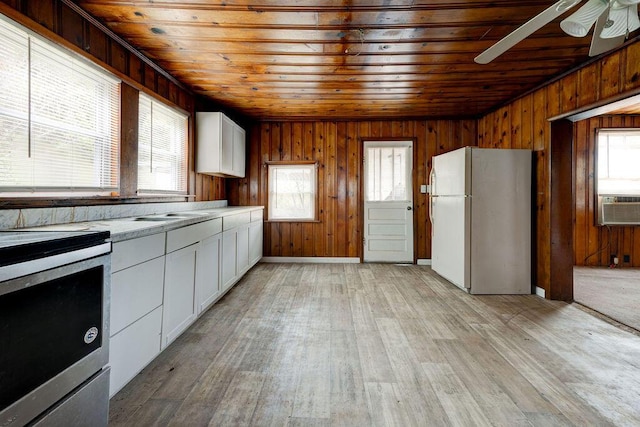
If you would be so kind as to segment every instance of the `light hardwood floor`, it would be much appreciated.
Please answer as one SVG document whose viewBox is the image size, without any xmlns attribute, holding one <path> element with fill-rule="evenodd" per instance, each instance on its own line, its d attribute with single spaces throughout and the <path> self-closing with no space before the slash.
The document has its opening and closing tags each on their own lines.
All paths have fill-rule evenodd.
<svg viewBox="0 0 640 427">
<path fill-rule="evenodd" d="M 565 303 L 547 301 L 535 296 L 470 296 L 436 276 L 428 267 L 373 264 L 320 265 L 298 264 L 258 264 L 243 280 L 116 396 L 111 401 L 110 423 L 114 426 L 170 425 L 175 426 L 223 425 L 287 426 L 407 426 L 482 425 L 529 426 L 573 425 L 577 426 L 640 425 L 640 338 Z"/>
</svg>

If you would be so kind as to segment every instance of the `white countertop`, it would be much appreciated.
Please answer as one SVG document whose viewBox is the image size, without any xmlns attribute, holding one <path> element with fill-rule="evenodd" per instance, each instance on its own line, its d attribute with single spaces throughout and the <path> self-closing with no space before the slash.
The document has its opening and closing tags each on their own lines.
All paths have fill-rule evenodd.
<svg viewBox="0 0 640 427">
<path fill-rule="evenodd" d="M 263 206 L 239 206 L 237 207 L 225 207 L 189 210 L 121 218 L 51 225 L 37 227 L 23 228 L 25 230 L 76 231 L 110 231 L 112 243 L 163 232 L 212 219 L 257 210 L 262 210 Z"/>
</svg>

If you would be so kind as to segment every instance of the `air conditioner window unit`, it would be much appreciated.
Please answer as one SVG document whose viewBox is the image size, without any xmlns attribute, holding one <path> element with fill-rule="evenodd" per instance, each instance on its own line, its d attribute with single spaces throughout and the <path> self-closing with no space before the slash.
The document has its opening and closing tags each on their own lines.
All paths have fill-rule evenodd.
<svg viewBox="0 0 640 427">
<path fill-rule="evenodd" d="M 606 196 L 600 198 L 599 221 L 597 222 L 601 225 L 640 225 L 640 197 L 626 197 Z"/>
</svg>

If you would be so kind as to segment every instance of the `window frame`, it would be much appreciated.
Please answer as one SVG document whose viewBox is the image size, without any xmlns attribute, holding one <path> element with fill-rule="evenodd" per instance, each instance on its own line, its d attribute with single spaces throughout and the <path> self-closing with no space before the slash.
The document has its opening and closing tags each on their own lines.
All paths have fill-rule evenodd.
<svg viewBox="0 0 640 427">
<path fill-rule="evenodd" d="M 291 161 L 266 161 L 264 165 L 266 172 L 266 183 L 267 193 L 265 211 L 266 209 L 266 215 L 265 222 L 314 223 L 320 222 L 319 217 L 318 170 L 319 165 L 317 161 L 307 160 L 293 160 Z M 313 214 L 313 218 L 272 218 L 272 211 L 271 207 L 272 195 L 271 186 L 272 182 L 271 175 L 272 177 L 271 168 L 273 165 L 274 167 L 283 166 L 291 167 L 300 166 L 313 167 L 312 197 L 313 205 L 312 210 Z"/>
<path fill-rule="evenodd" d="M 135 183 L 136 189 L 136 194 L 143 197 L 156 196 L 167 196 L 165 197 L 179 196 L 183 197 L 188 196 L 189 188 L 189 154 L 190 152 L 189 145 L 191 130 L 191 115 L 183 110 L 174 105 L 170 105 L 154 96 L 140 90 L 138 100 L 139 108 L 144 99 L 149 101 L 152 114 L 154 105 L 159 105 L 163 108 L 183 117 L 185 121 L 183 154 L 182 177 L 184 188 L 179 190 L 150 189 L 140 188 L 140 180 L 139 176 L 141 167 L 140 162 L 140 155 L 141 151 L 140 146 L 141 133 L 140 130 L 141 120 L 140 107 L 138 114 L 138 135 L 137 148 L 138 162 L 136 166 L 136 174 L 137 178 Z M 151 156 L 153 156 L 153 139 L 150 143 L 150 148 Z M 151 122 L 151 134 L 153 134 L 153 120 Z M 153 157 L 151 161 L 153 164 Z"/>
<path fill-rule="evenodd" d="M 595 136 L 594 179 L 594 191 L 596 214 L 594 215 L 595 225 L 600 226 L 607 226 L 611 225 L 603 220 L 603 203 L 637 202 L 640 198 L 640 182 L 634 193 L 611 192 L 602 192 L 600 188 L 600 158 L 601 154 L 600 139 L 601 134 L 633 134 L 640 138 L 640 128 L 630 128 L 622 127 L 620 128 L 599 128 L 595 129 Z M 609 169 L 611 165 L 609 160 L 609 156 L 607 153 L 607 168 Z M 638 177 L 640 180 L 640 173 Z"/>
<path fill-rule="evenodd" d="M 95 146 L 101 150 L 109 149 L 99 156 L 100 162 L 69 164 L 65 170 L 71 175 L 89 165 L 95 176 L 111 177 L 107 179 L 102 179 L 99 185 L 76 185 L 71 181 L 58 185 L 44 186 L 37 183 L 15 186 L 1 186 L 0 190 L 3 200 L 14 200 L 23 201 L 65 199 L 73 200 L 111 197 L 118 192 L 121 185 L 120 177 L 121 163 L 120 165 L 121 138 L 120 134 L 121 94 L 122 79 L 72 49 L 54 42 L 21 23 L 0 14 L 0 20 L 12 30 L 25 34 L 28 52 L 27 70 L 29 85 L 38 69 L 33 66 L 36 57 L 47 60 L 56 61 L 61 68 L 70 72 L 84 74 L 88 81 L 92 81 L 115 85 L 115 99 L 110 99 L 111 110 L 102 111 L 101 115 L 110 111 L 111 116 L 102 118 L 103 127 L 111 129 L 105 133 L 89 132 L 85 129 L 47 118 L 45 113 L 39 114 L 35 109 L 37 101 L 30 86 L 27 95 L 27 112 L 25 118 L 27 122 L 27 151 L 31 152 L 34 142 L 34 127 L 50 129 L 91 138 L 101 138 L 107 141 Z M 114 87 L 110 87 L 110 92 L 103 94 L 108 97 L 113 96 Z M 45 92 L 45 97 L 57 96 L 55 92 L 50 93 Z M 68 139 L 59 139 L 59 144 L 68 143 Z M 84 150 L 79 152 L 85 154 Z"/>
</svg>

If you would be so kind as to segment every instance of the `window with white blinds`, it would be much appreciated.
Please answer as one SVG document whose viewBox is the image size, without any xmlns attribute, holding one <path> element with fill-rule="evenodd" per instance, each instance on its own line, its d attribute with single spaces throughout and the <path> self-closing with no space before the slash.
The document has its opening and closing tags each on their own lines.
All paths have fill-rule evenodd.
<svg viewBox="0 0 640 427">
<path fill-rule="evenodd" d="M 150 97 L 141 93 L 139 101 L 138 169 L 138 193 L 186 193 L 187 187 L 187 153 L 188 131 L 188 117 L 180 112 L 154 100 Z"/>
<path fill-rule="evenodd" d="M 119 81 L 107 73 L 92 66 L 83 59 L 34 35 L 8 20 L 0 19 L 0 192 L 20 196 L 35 196 L 77 193 L 96 195 L 107 194 L 118 189 L 119 131 Z"/>
</svg>

